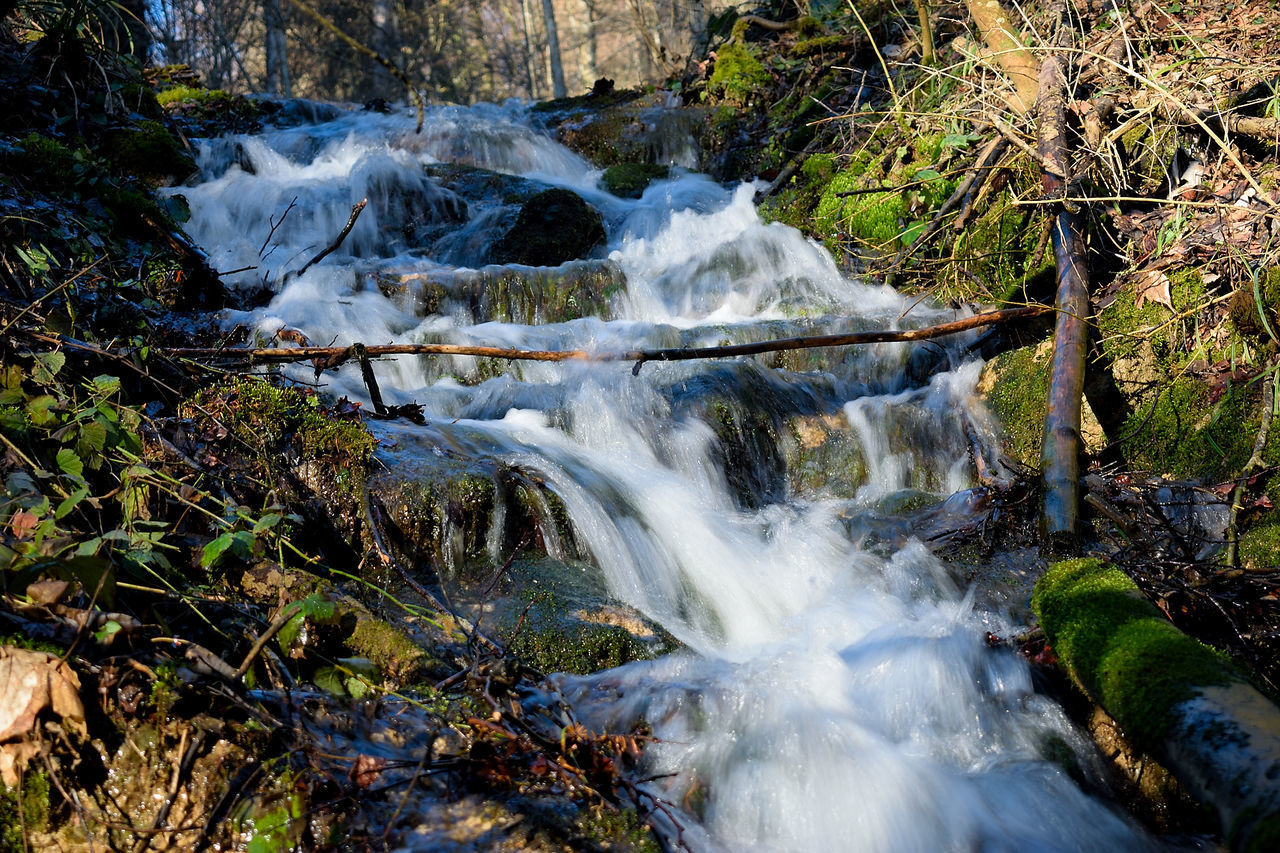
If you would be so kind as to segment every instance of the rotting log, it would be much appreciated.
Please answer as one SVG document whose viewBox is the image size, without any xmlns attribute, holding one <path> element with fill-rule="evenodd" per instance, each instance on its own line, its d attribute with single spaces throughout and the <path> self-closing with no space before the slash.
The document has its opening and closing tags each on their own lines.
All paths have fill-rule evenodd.
<svg viewBox="0 0 1280 853">
<path fill-rule="evenodd" d="M 1119 568 L 1096 559 L 1076 559 L 1053 564 L 1036 585 L 1031 603 L 1056 657 L 1074 681 L 1116 721 L 1136 748 L 1160 761 L 1195 798 L 1217 813 L 1230 850 L 1258 853 L 1280 849 L 1280 718 L 1280 710 L 1236 669 L 1224 655 L 1180 632 Z"/>
<path fill-rule="evenodd" d="M 375 345 L 362 346 L 361 350 L 369 357 L 400 355 L 456 355 L 550 362 L 575 361 L 611 361 L 636 362 L 636 368 L 647 361 L 675 361 L 732 357 L 811 348 L 929 340 L 999 323 L 1032 318 L 1050 312 L 1048 306 L 1032 305 L 1024 307 L 987 312 L 927 327 L 903 330 L 881 330 L 789 338 L 732 345 L 623 351 L 619 353 L 594 353 L 583 350 L 554 351 L 440 343 Z M 360 354 L 353 346 L 315 347 L 235 348 L 231 347 L 163 349 L 163 354 L 178 358 L 204 358 L 247 362 L 278 363 L 320 359 L 320 369 L 335 367 Z"/>
<path fill-rule="evenodd" d="M 1041 464 L 1044 487 L 1042 527 L 1050 550 L 1075 552 L 1080 498 L 1079 467 L 1082 399 L 1088 338 L 1089 284 L 1081 233 L 1082 223 L 1077 209 L 1064 204 L 1052 223 L 1051 238 L 1057 269 L 1056 320 L 1047 412 L 1041 450 Z M 1046 198 L 1065 196 L 1068 155 L 1066 114 L 1067 84 L 1062 51 L 1048 54 L 1041 63 L 1039 78 L 1037 150 L 1042 164 L 1042 188 Z M 1064 3 L 1056 4 L 1061 16 L 1056 43 L 1060 46 L 1070 45 L 1071 34 Z"/>
</svg>

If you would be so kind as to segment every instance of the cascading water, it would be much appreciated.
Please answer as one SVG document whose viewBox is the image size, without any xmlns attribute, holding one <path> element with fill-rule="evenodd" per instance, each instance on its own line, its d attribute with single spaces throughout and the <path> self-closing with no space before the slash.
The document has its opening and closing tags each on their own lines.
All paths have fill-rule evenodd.
<svg viewBox="0 0 1280 853">
<path fill-rule="evenodd" d="M 913 351 L 903 344 L 827 353 L 820 372 L 787 374 L 752 362 L 647 364 L 638 376 L 620 363 L 522 364 L 489 381 L 458 382 L 475 368 L 467 359 L 401 359 L 376 366 L 388 403 L 423 403 L 431 428 L 541 479 L 566 508 L 578 546 L 600 570 L 612 594 L 663 625 L 688 651 L 587 677 L 555 677 L 554 686 L 595 727 L 624 731 L 643 718 L 657 739 L 646 752 L 652 793 L 681 808 L 669 815 L 691 847 L 728 850 L 1129 850 L 1150 843 L 1128 821 L 1085 793 L 1048 754 L 1068 748 L 1089 771 L 1089 753 L 1058 707 L 1033 690 L 1029 669 L 1014 654 L 988 648 L 984 634 L 1017 630 L 1002 614 L 979 611 L 937 558 L 915 540 L 893 551 L 865 549 L 858 517 L 885 509 L 908 489 L 943 496 L 970 485 L 965 422 L 985 422 L 972 396 L 979 365 L 969 362 L 920 385 L 907 379 Z M 420 136 L 407 116 L 344 112 L 324 122 L 204 144 L 202 184 L 182 190 L 193 210 L 188 230 L 221 269 L 253 268 L 229 277 L 232 286 L 275 290 L 267 307 L 226 316 L 271 337 L 282 325 L 301 329 L 315 343 L 443 341 L 612 352 L 679 343 L 701 345 L 818 331 L 894 325 L 908 304 L 897 292 L 844 279 L 825 252 L 794 230 L 758 219 L 750 185 L 729 189 L 679 169 L 631 201 L 601 191 L 591 165 L 526 126 L 519 108 L 433 109 Z M 445 297 L 426 318 L 367 282 L 388 271 L 456 283 L 511 221 L 502 194 L 463 197 L 461 165 L 575 190 L 601 212 L 609 237 L 604 255 L 626 284 L 591 316 L 537 325 L 499 323 Z M 682 400 L 705 386 L 736 391 L 741 405 L 766 409 L 784 399 L 809 412 L 843 413 L 860 456 L 856 493 L 840 499 L 781 486 L 747 501 L 734 491 L 714 429 Z M 354 202 L 367 197 L 370 203 L 341 249 L 302 275 L 290 275 L 338 234 Z M 387 454 L 410 453 L 412 427 L 382 426 Z M 345 368 L 327 381 L 334 393 L 363 396 L 358 370 Z M 923 325 L 954 314 L 920 305 L 903 321 Z"/>
</svg>

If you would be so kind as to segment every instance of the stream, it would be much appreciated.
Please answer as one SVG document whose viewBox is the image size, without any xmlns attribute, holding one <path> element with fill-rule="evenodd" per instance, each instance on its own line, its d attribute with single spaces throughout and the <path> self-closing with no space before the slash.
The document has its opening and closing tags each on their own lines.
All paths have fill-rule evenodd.
<svg viewBox="0 0 1280 853">
<path fill-rule="evenodd" d="M 974 392 L 982 364 L 963 355 L 972 335 L 936 345 L 891 344 L 807 353 L 799 358 L 647 363 L 636 374 L 623 362 L 479 364 L 474 358 L 399 358 L 373 364 L 387 405 L 421 404 L 428 423 L 372 422 L 383 464 L 406 472 L 429 466 L 451 447 L 498 461 L 543 485 L 564 507 L 571 546 L 544 529 L 541 548 L 559 560 L 572 549 L 607 591 L 679 640 L 681 651 L 588 676 L 553 675 L 549 683 L 596 730 L 626 731 L 643 718 L 656 738 L 645 752 L 646 789 L 679 807 L 667 816 L 691 849 L 737 851 L 966 851 L 1133 850 L 1158 846 L 1118 809 L 1080 788 L 1105 789 L 1098 757 L 1058 705 L 1034 689 L 1030 667 L 1011 651 L 989 646 L 986 635 L 1011 636 L 1024 629 L 1016 615 L 989 609 L 911 530 L 920 508 L 960 500 L 975 483 L 968 432 L 992 449 L 992 428 Z M 665 140 L 674 168 L 635 199 L 616 198 L 598 187 L 600 171 L 551 139 L 520 105 L 432 108 L 419 135 L 409 113 L 381 114 L 316 105 L 311 119 L 256 134 L 201 142 L 201 182 L 178 190 L 192 209 L 187 231 L 210 255 L 231 286 L 259 296 L 260 309 L 224 312 L 226 325 L 246 324 L 267 341 L 283 326 L 302 331 L 313 344 L 440 342 L 611 352 L 678 345 L 698 346 L 869 328 L 921 326 L 956 318 L 958 313 L 843 277 L 825 250 L 789 227 L 760 220 L 752 184 L 725 187 L 694 171 L 697 157 L 682 139 Z M 600 212 L 608 241 L 590 257 L 549 271 L 487 264 L 529 193 L 548 187 L 570 188 Z M 845 438 L 849 458 L 823 461 L 801 473 L 768 430 L 741 437 L 752 458 L 727 447 L 712 415 L 727 408 L 746 425 L 822 419 Z M 324 376 L 325 391 L 370 403 L 357 365 Z M 341 247 L 301 275 L 293 274 L 340 233 L 355 202 L 370 201 Z M 574 275 L 590 283 L 557 308 L 544 295 Z M 485 547 L 500 565 L 510 544 L 495 539 Z"/>
</svg>

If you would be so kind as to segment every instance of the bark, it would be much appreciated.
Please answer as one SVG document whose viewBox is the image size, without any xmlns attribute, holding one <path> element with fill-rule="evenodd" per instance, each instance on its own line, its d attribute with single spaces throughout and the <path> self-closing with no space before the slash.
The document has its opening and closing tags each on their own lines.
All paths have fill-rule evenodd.
<svg viewBox="0 0 1280 853">
<path fill-rule="evenodd" d="M 263 0 L 263 15 L 265 30 L 265 88 L 268 94 L 289 96 L 291 88 L 288 60 L 284 13 L 281 0 Z"/>
<path fill-rule="evenodd" d="M 1038 85 L 1039 68 L 1037 62 L 1018 36 L 1018 28 L 1014 25 L 1008 12 L 1003 8 L 998 0 L 968 0 L 967 4 L 971 16 L 987 47 L 1012 83 L 1015 90 L 1010 105 L 1020 112 L 1028 112 L 1035 104 Z"/>
<path fill-rule="evenodd" d="M 1064 206 L 1055 216 L 1051 236 L 1057 266 L 1056 323 L 1047 414 L 1041 452 L 1041 462 L 1044 485 L 1043 529 L 1051 549 L 1071 551 L 1078 549 L 1076 537 L 1080 496 L 1079 471 L 1081 414 L 1088 335 L 1089 293 L 1081 224 L 1078 213 Z M 1062 196 L 1067 188 L 1063 176 L 1068 173 L 1068 149 L 1066 115 L 1067 85 L 1062 52 L 1049 53 L 1041 64 L 1038 85 L 1038 152 L 1042 167 L 1042 186 L 1045 197 Z M 1063 2 L 1056 5 L 1061 15 L 1056 43 L 1063 46 L 1071 44 L 1071 33 Z"/>
<path fill-rule="evenodd" d="M 394 0 L 374 0 L 370 9 L 370 17 L 372 25 L 372 46 L 374 51 L 393 65 L 399 68 L 399 27 Z M 380 62 L 376 62 L 373 71 L 373 94 L 377 97 L 390 99 L 394 96 L 396 88 L 392 78 L 391 68 Z"/>
<path fill-rule="evenodd" d="M 547 36 L 548 62 L 552 84 L 553 98 L 565 98 L 567 93 L 560 49 L 558 30 L 552 0 L 542 0 L 543 17 Z"/>
<path fill-rule="evenodd" d="M 532 22 L 529 7 L 529 0 L 520 0 L 523 39 L 524 43 L 524 59 L 530 98 L 537 101 L 539 89 L 537 85 L 538 77 L 535 70 L 534 53 L 532 46 Z"/>
<path fill-rule="evenodd" d="M 810 348 L 930 340 L 999 323 L 1031 318 L 1047 313 L 1050 309 L 1043 306 L 1029 306 L 984 313 L 927 327 L 904 330 L 888 330 L 787 338 L 778 340 L 719 346 L 628 351 L 619 353 L 596 353 L 580 350 L 555 351 L 523 350 L 501 347 L 448 344 L 400 344 L 363 346 L 361 351 L 371 357 L 394 355 L 462 355 L 548 362 L 573 361 L 617 361 L 643 363 L 647 361 L 673 361 L 731 357 Z M 337 366 L 358 355 L 352 347 L 285 347 L 252 349 L 234 348 L 182 348 L 165 350 L 166 354 L 175 357 L 208 358 L 266 362 L 289 362 L 313 359 L 323 360 L 322 369 Z"/>
</svg>

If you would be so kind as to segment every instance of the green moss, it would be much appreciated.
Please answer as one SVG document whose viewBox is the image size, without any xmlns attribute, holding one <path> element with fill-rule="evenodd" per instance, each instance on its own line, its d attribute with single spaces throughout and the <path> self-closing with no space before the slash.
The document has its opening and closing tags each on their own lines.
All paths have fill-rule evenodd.
<svg viewBox="0 0 1280 853">
<path fill-rule="evenodd" d="M 84 150 L 74 151 L 63 142 L 37 133 L 31 133 L 20 141 L 19 146 L 11 151 L 5 158 L 12 175 L 19 175 L 40 185 L 63 191 L 76 187 L 92 172 L 97 172 L 91 158 Z"/>
<path fill-rule="evenodd" d="M 612 166 L 605 170 L 600 181 L 602 187 L 612 194 L 624 198 L 639 198 L 652 181 L 666 179 L 670 171 L 669 166 L 647 163 L 625 163 Z"/>
<path fill-rule="evenodd" d="M 377 666 L 378 670 L 399 682 L 412 681 L 431 662 L 427 652 L 389 624 L 373 617 L 366 615 L 357 619 L 355 628 L 347 641 L 349 646 Z"/>
<path fill-rule="evenodd" d="M 614 812 L 597 805 L 587 810 L 579 817 L 578 828 L 586 837 L 608 850 L 625 850 L 634 853 L 658 853 L 662 849 L 647 824 L 635 809 L 629 808 Z"/>
<path fill-rule="evenodd" d="M 1280 567 L 1280 511 L 1272 510 L 1257 520 L 1240 536 L 1238 553 L 1240 566 L 1248 570 L 1259 570 Z"/>
<path fill-rule="evenodd" d="M 531 629 L 527 628 L 509 644 L 509 650 L 536 668 L 545 672 L 564 672 L 578 674 L 587 674 L 616 667 L 635 660 L 649 659 L 653 655 L 649 647 L 620 626 L 579 623 L 570 627 L 557 625 Z"/>
<path fill-rule="evenodd" d="M 1205 301 L 1206 291 L 1199 270 L 1183 269 L 1168 274 L 1170 297 L 1174 310 L 1151 300 L 1144 300 L 1141 306 L 1137 305 L 1138 277 L 1131 276 L 1122 287 L 1112 302 L 1098 313 L 1098 329 L 1105 352 L 1112 360 L 1139 357 L 1148 343 L 1159 365 L 1168 370 L 1178 370 L 1196 347 L 1187 345 L 1193 338 L 1197 317 L 1194 308 Z"/>
<path fill-rule="evenodd" d="M 48 775 L 42 772 L 27 772 L 22 775 L 20 789 L 0 788 L 0 853 L 24 853 L 28 849 L 23 837 L 28 833 L 42 832 L 48 829 L 50 814 L 49 792 L 50 784 Z"/>
<path fill-rule="evenodd" d="M 745 107 L 765 94 L 772 85 L 773 78 L 764 67 L 751 46 L 734 41 L 724 45 L 718 51 L 713 72 L 707 84 L 707 90 L 734 106 Z"/>
<path fill-rule="evenodd" d="M 159 91 L 156 95 L 157 102 L 163 107 L 176 103 L 189 102 L 205 104 L 216 104 L 230 101 L 232 96 L 223 90 L 178 85 Z"/>
<path fill-rule="evenodd" d="M 1226 684 L 1236 678 L 1225 656 L 1180 632 L 1149 602 L 1142 597 L 1135 584 L 1118 568 L 1098 559 L 1080 559 L 1053 564 L 1036 586 L 1031 603 L 1059 660 L 1073 676 L 1113 716 L 1140 750 L 1151 751 L 1174 723 L 1173 707 L 1195 696 L 1198 688 Z"/>
<path fill-rule="evenodd" d="M 1045 347 L 1024 347 L 1000 354 L 987 366 L 983 385 L 989 387 L 986 398 L 991 411 L 1001 426 L 1007 450 L 1011 457 L 1027 465 L 1038 467 L 1039 463 L 1051 368 L 1050 350 Z"/>
<path fill-rule="evenodd" d="M 194 161 L 177 140 L 161 122 L 145 119 L 132 126 L 114 129 L 105 134 L 101 144 L 101 152 L 119 171 L 156 185 L 170 183 L 175 179 L 184 178 L 196 170 Z"/>
<path fill-rule="evenodd" d="M 1261 417 L 1259 409 L 1260 391 L 1256 386 L 1232 386 L 1215 402 L 1208 384 L 1185 376 L 1169 382 L 1157 394 L 1138 406 L 1123 428 L 1125 454 L 1135 467 L 1171 474 L 1178 477 L 1217 481 L 1236 476 L 1251 455 Z M 1264 449 L 1264 461 L 1273 464 L 1280 460 L 1280 441 L 1272 439 Z"/>
<path fill-rule="evenodd" d="M 1239 846 L 1239 834 L 1241 826 L 1232 827 L 1228 840 L 1233 849 L 1238 849 L 1245 853 L 1272 853 L 1280 848 L 1280 812 L 1274 812 L 1261 818 L 1249 814 L 1248 820 L 1238 820 L 1238 825 L 1249 824 L 1249 834 L 1246 846 Z"/>
</svg>

